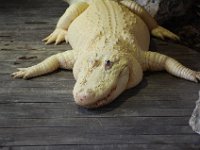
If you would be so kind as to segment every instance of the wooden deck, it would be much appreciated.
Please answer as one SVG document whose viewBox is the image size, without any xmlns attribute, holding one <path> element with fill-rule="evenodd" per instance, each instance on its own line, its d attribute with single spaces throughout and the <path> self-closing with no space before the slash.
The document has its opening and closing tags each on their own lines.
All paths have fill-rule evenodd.
<svg viewBox="0 0 200 150">
<path fill-rule="evenodd" d="M 41 77 L 26 81 L 19 79 L 15 80 L 10 77 L 10 73 L 14 71 L 19 67 L 26 67 L 37 63 L 49 56 L 56 53 L 70 49 L 69 45 L 64 44 L 57 46 L 51 45 L 47 46 L 40 40 L 52 32 L 58 19 L 68 5 L 60 0 L 24 0 L 18 1 L 2 0 L 0 7 L 0 150 L 87 150 L 98 150 L 102 149 L 109 150 L 123 150 L 127 149 L 134 150 L 200 150 L 200 136 L 194 133 L 187 123 L 195 106 L 195 102 L 198 98 L 198 92 L 200 85 L 174 77 L 164 72 L 149 73 L 145 73 L 143 82 L 137 87 L 123 93 L 118 99 L 108 106 L 94 110 L 89 110 L 79 107 L 74 103 L 72 93 L 73 86 L 75 82 L 72 73 L 68 71 L 59 71 L 50 75 Z M 155 49 L 160 52 L 172 56 L 193 69 L 200 69 L 200 54 L 195 51 L 180 45 L 175 44 L 154 39 Z"/>
</svg>

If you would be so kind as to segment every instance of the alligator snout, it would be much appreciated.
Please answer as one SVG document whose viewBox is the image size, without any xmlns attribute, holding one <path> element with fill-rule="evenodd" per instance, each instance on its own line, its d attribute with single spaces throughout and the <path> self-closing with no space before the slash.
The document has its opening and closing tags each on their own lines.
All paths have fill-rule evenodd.
<svg viewBox="0 0 200 150">
<path fill-rule="evenodd" d="M 83 91 L 79 91 L 75 93 L 74 94 L 75 101 L 78 105 L 83 106 L 90 104 L 91 104 L 91 103 L 93 100 L 95 96 L 95 92 L 93 90 L 89 89 Z"/>
</svg>

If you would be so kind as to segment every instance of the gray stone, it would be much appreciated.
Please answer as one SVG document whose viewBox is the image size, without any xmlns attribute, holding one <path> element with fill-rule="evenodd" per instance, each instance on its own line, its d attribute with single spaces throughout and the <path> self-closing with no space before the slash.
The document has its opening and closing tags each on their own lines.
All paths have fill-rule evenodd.
<svg viewBox="0 0 200 150">
<path fill-rule="evenodd" d="M 196 103 L 196 106 L 189 121 L 189 123 L 193 130 L 194 131 L 199 134 L 200 134 L 200 97 L 199 98 Z M 199 91 L 199 96 L 200 96 L 200 92 Z"/>
<path fill-rule="evenodd" d="M 142 6 L 154 17 L 156 16 L 159 10 L 159 8 L 161 0 L 135 0 L 136 2 Z"/>
</svg>

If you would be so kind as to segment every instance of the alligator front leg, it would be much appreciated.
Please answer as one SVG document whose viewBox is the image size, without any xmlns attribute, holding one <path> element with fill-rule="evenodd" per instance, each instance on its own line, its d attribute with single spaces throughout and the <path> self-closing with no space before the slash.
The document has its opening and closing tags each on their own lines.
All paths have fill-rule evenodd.
<svg viewBox="0 0 200 150">
<path fill-rule="evenodd" d="M 27 79 L 43 75 L 49 73 L 50 73 L 58 69 L 59 68 L 68 69 L 72 69 L 75 62 L 76 56 L 76 51 L 74 50 L 68 50 L 68 51 L 51 56 L 40 63 L 36 65 L 26 68 L 18 68 L 18 71 L 11 74 L 14 78 L 20 78 Z"/>
<path fill-rule="evenodd" d="M 154 52 L 153 52 L 147 51 L 149 52 L 145 52 L 145 59 L 144 66 L 144 70 L 148 70 L 157 71 L 165 70 L 171 74 L 178 77 L 195 82 L 196 82 L 200 81 L 200 72 L 196 71 L 194 71 L 184 66 L 180 63 L 174 59 L 165 55 Z"/>
<path fill-rule="evenodd" d="M 42 40 L 46 42 L 46 44 L 50 44 L 54 42 L 55 42 L 56 45 L 66 40 L 66 42 L 68 42 L 67 35 L 67 31 L 69 27 L 73 20 L 77 17 L 88 7 L 88 3 L 84 2 L 78 2 L 76 3 L 71 5 L 61 17 L 58 22 L 56 26 L 56 28 L 49 36 Z"/>
<path fill-rule="evenodd" d="M 180 40 L 179 36 L 178 36 L 170 31 L 158 25 L 157 21 L 141 6 L 135 2 L 130 0 L 122 0 L 120 3 L 127 7 L 136 14 L 142 18 L 147 25 L 152 35 L 159 38 L 163 39 L 166 38 L 164 37 L 169 38 L 173 40 Z"/>
</svg>

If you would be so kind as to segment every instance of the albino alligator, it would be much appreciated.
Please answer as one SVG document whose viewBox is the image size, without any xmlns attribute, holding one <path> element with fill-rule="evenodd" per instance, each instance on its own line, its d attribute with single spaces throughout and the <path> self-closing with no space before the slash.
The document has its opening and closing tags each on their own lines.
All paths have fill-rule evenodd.
<svg viewBox="0 0 200 150">
<path fill-rule="evenodd" d="M 74 87 L 73 93 L 75 101 L 78 105 L 88 108 L 96 108 L 111 102 L 125 90 L 136 86 L 143 79 L 143 71 L 149 70 L 156 71 L 165 70 L 174 75 L 191 81 L 198 82 L 200 79 L 200 72 L 197 72 L 185 67 L 172 58 L 158 53 L 149 51 L 150 33 L 154 36 L 164 39 L 165 37 L 176 40 L 180 38 L 166 29 L 158 25 L 156 21 L 140 6 L 134 2 L 127 0 L 118 1 L 110 0 L 93 0 L 86 2 L 78 2 L 71 5 L 60 19 L 57 24 L 55 31 L 43 40 L 48 44 L 53 43 L 57 44 L 65 40 L 69 42 L 73 49 L 52 56 L 40 63 L 31 67 L 25 68 L 19 68 L 18 71 L 11 75 L 15 78 L 22 78 L 27 79 L 52 72 L 60 68 L 69 69 L 73 69 L 74 76 L 77 81 Z"/>
</svg>

